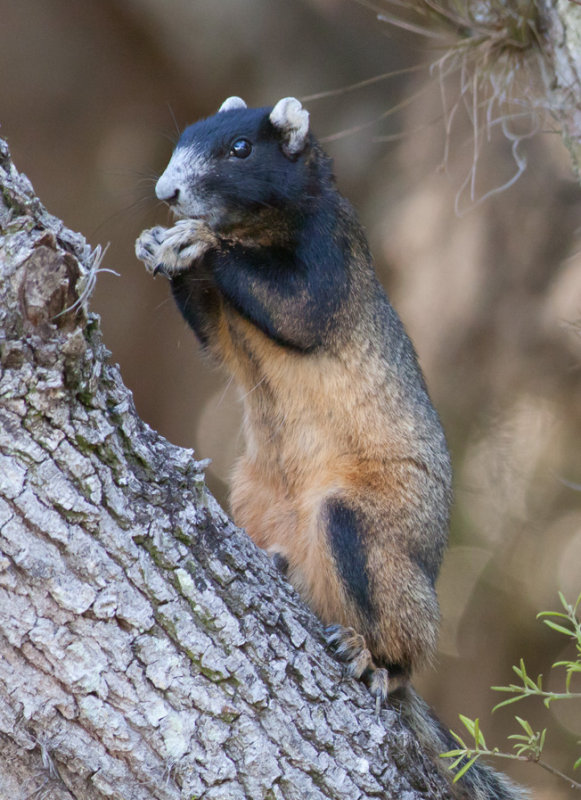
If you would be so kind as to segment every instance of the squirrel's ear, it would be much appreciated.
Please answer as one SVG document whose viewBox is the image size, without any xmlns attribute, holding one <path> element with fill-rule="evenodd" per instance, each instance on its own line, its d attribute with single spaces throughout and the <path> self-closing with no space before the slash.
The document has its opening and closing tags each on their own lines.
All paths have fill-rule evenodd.
<svg viewBox="0 0 581 800">
<path fill-rule="evenodd" d="M 304 149 L 309 129 L 309 114 L 297 99 L 292 97 L 288 97 L 280 100 L 274 107 L 269 116 L 271 124 L 280 131 L 283 137 L 283 151 L 290 156 L 296 156 Z"/>
<path fill-rule="evenodd" d="M 246 102 L 239 97 L 235 96 L 231 96 L 224 101 L 220 107 L 218 111 L 221 112 L 230 110 L 247 108 Z"/>
</svg>

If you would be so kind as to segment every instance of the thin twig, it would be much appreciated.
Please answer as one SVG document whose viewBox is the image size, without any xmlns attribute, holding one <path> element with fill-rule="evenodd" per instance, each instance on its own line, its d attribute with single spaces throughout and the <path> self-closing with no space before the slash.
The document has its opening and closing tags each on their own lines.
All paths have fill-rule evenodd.
<svg viewBox="0 0 581 800">
<path fill-rule="evenodd" d="M 380 74 L 333 90 L 329 90 L 305 96 L 299 98 L 303 103 L 340 95 L 366 87 L 390 78 L 429 69 L 429 64 L 421 64 Z"/>
</svg>

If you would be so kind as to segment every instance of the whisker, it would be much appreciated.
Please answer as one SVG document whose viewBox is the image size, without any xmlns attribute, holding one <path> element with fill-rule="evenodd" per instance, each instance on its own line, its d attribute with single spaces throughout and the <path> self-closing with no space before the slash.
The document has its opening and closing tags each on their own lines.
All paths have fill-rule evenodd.
<svg viewBox="0 0 581 800">
<path fill-rule="evenodd" d="M 177 141 L 181 135 L 181 131 L 171 104 L 168 101 L 167 106 L 174 125 L 175 130 L 175 134 L 177 137 L 174 142 L 174 146 L 177 142 Z"/>
<path fill-rule="evenodd" d="M 252 388 L 239 398 L 241 402 L 242 401 L 257 389 L 266 379 L 266 375 L 264 375 Z"/>
<path fill-rule="evenodd" d="M 218 408 L 221 406 L 234 380 L 234 376 L 231 375 L 225 386 L 223 391 L 220 396 L 217 402 L 215 407 Z"/>
</svg>

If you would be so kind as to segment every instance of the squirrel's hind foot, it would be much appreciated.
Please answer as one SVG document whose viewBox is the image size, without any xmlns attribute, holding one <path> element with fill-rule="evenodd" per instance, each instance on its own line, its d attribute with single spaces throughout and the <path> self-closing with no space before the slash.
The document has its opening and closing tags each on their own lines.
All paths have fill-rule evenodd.
<svg viewBox="0 0 581 800">
<path fill-rule="evenodd" d="M 380 709 L 386 703 L 389 691 L 398 687 L 390 685 L 389 670 L 376 665 L 363 637 L 352 628 L 339 625 L 327 626 L 325 630 L 327 642 L 333 649 L 336 655 L 346 666 L 346 670 L 348 675 L 365 683 L 376 702 L 376 715 L 379 716 Z"/>
</svg>

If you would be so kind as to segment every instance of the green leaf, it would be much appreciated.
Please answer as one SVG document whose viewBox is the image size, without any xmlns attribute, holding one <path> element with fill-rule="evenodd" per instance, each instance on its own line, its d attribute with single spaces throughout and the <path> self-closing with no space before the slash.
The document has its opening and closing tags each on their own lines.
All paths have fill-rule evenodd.
<svg viewBox="0 0 581 800">
<path fill-rule="evenodd" d="M 570 672 L 577 672 L 581 673 L 581 663 L 577 662 L 567 661 L 563 661 L 559 662 L 555 662 L 552 667 L 562 666 L 566 667 Z"/>
<path fill-rule="evenodd" d="M 569 620 L 570 618 L 570 614 L 566 613 L 550 611 L 544 611 L 546 612 L 541 612 L 537 614 L 537 619 L 543 618 L 548 616 L 561 618 Z"/>
<path fill-rule="evenodd" d="M 453 731 L 449 731 L 453 737 L 461 746 L 464 750 L 468 749 L 466 744 L 465 743 L 459 735 Z"/>
<path fill-rule="evenodd" d="M 455 775 L 453 781 L 455 783 L 469 770 L 478 759 L 479 755 L 476 755 L 467 762 Z"/>
<path fill-rule="evenodd" d="M 560 666 L 564 666 L 568 668 L 573 666 L 577 666 L 577 662 L 565 661 L 561 661 L 557 662 L 553 662 L 552 668 L 558 667 Z M 579 665 L 579 668 L 581 672 L 581 665 Z"/>
<path fill-rule="evenodd" d="M 536 682 L 527 674 L 525 664 L 523 658 L 520 661 L 520 667 L 513 666 L 513 670 L 522 680 L 524 689 L 528 689 L 533 691 L 542 690 L 542 675 L 539 675 Z M 519 691 L 523 691 L 522 690 L 519 686 Z"/>
<path fill-rule="evenodd" d="M 478 724 L 478 720 L 473 720 L 459 713 L 459 718 L 464 725 L 472 736 L 475 737 L 475 729 Z"/>
<path fill-rule="evenodd" d="M 440 758 L 455 758 L 459 756 L 462 757 L 466 754 L 466 749 L 451 750 L 440 754 L 439 755 Z"/>
<path fill-rule="evenodd" d="M 520 696 L 513 697 L 499 703 L 494 706 L 492 710 L 494 712 L 501 707 L 506 706 L 524 699 L 525 695 L 518 695 Z"/>
<path fill-rule="evenodd" d="M 561 618 L 569 622 L 570 618 L 568 615 L 554 612 L 543 612 L 545 613 L 538 614 L 536 618 L 546 617 L 544 616 L 556 617 Z M 542 621 L 549 626 L 550 620 L 544 619 Z"/>
<path fill-rule="evenodd" d="M 533 737 L 534 733 L 531 726 L 529 722 L 515 715 L 516 720 L 523 729 L 528 736 L 529 737 Z"/>
<path fill-rule="evenodd" d="M 544 620 L 544 623 L 550 628 L 569 637 L 574 636 L 574 631 L 557 624 L 549 620 Z"/>
<path fill-rule="evenodd" d="M 483 735 L 480 729 L 479 719 L 477 717 L 474 721 L 474 737 L 476 746 L 481 749 L 487 749 L 485 740 Z"/>
<path fill-rule="evenodd" d="M 581 765 L 581 758 L 580 758 L 574 763 L 573 768 L 574 769 L 576 769 L 580 767 Z"/>
<path fill-rule="evenodd" d="M 524 661 L 522 658 L 520 661 L 520 666 L 513 665 L 512 670 L 523 680 L 525 675 L 526 677 L 526 670 L 525 666 Z"/>
</svg>

